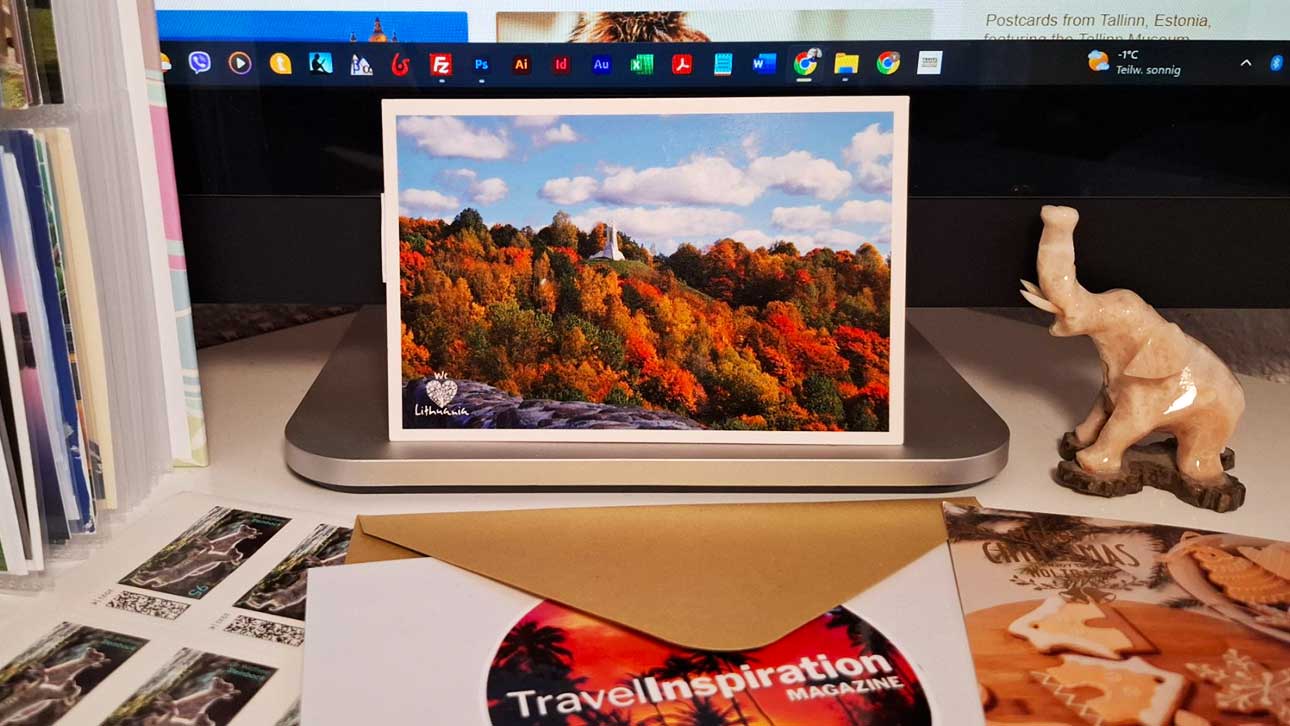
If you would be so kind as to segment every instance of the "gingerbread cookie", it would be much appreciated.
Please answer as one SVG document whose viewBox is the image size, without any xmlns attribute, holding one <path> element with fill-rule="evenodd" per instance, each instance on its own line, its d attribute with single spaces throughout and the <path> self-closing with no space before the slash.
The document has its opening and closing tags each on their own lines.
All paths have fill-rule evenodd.
<svg viewBox="0 0 1290 726">
<path fill-rule="evenodd" d="M 1282 726 L 1290 726 L 1290 668 L 1274 672 L 1235 649 L 1229 649 L 1224 653 L 1221 664 L 1188 663 L 1187 668 L 1198 677 L 1221 688 L 1214 698 L 1219 709 L 1226 712 L 1247 715 L 1270 714 L 1276 717 Z"/>
<path fill-rule="evenodd" d="M 1174 726 L 1212 726 L 1212 723 L 1207 719 L 1203 717 L 1185 710 L 1180 710 L 1175 714 L 1174 721 Z"/>
<path fill-rule="evenodd" d="M 1007 629 L 1011 634 L 1029 640 L 1041 654 L 1068 651 L 1117 660 L 1127 654 L 1157 652 L 1153 645 L 1108 605 L 1067 602 L 1057 596 L 1047 600 L 1034 610 L 1011 623 Z M 1094 625 L 1090 623 L 1101 620 L 1107 621 L 1108 625 Z"/>
<path fill-rule="evenodd" d="M 1231 554 L 1220 548 L 1209 546 L 1198 546 L 1189 550 L 1189 554 L 1194 558 L 1212 582 L 1221 587 L 1226 595 L 1233 600 L 1248 605 L 1263 605 L 1290 604 L 1290 581 L 1282 578 L 1244 557 Z"/>
<path fill-rule="evenodd" d="M 1238 551 L 1244 556 L 1256 564 L 1283 579 L 1290 580 L 1290 543 L 1273 543 L 1261 548 L 1255 547 L 1237 547 Z"/>
<path fill-rule="evenodd" d="M 1062 654 L 1062 665 L 1030 673 L 1034 679 L 1083 720 L 1095 726 L 1170 726 L 1188 690 L 1189 683 L 1182 675 L 1157 668 L 1137 656 L 1121 662 L 1076 655 Z M 1087 695 L 1089 690 L 1095 691 L 1098 695 Z"/>
</svg>

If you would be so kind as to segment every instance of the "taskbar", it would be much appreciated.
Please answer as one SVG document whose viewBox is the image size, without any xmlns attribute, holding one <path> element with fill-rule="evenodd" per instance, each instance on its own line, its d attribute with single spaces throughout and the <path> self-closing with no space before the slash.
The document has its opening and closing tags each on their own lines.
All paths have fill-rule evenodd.
<svg viewBox="0 0 1290 726">
<path fill-rule="evenodd" d="M 652 89 L 718 89 L 863 88 L 878 92 L 932 87 L 1178 85 L 1260 86 L 1290 84 L 1282 50 L 1290 41 L 894 41 L 742 43 L 559 44 L 306 43 L 166 41 L 161 44 L 167 86 L 239 88 L 276 87 L 402 88 L 432 90 L 436 88 L 625 89 L 640 92 Z"/>
</svg>

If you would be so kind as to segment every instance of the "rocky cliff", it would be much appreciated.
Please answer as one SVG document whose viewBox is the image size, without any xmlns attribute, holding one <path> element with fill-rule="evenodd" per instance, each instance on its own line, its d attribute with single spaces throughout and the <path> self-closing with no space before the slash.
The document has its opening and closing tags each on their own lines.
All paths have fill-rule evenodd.
<svg viewBox="0 0 1290 726">
<path fill-rule="evenodd" d="M 466 380 L 454 380 L 455 392 L 447 402 L 441 405 L 431 398 L 434 392 L 444 401 L 442 387 L 436 388 L 433 379 L 420 379 L 406 383 L 403 392 L 403 419 L 406 428 L 529 429 L 614 429 L 695 430 L 704 428 L 695 421 L 670 412 L 583 402 L 520 398 L 482 383 Z"/>
</svg>

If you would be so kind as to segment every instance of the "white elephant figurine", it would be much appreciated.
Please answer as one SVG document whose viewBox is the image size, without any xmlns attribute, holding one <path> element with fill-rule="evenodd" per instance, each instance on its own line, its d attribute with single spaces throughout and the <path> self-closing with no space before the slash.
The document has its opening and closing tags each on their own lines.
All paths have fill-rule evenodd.
<svg viewBox="0 0 1290 726">
<path fill-rule="evenodd" d="M 1073 231 L 1080 217 L 1074 208 L 1045 205 L 1040 212 L 1044 225 L 1037 257 L 1039 286 L 1023 280 L 1021 294 L 1034 306 L 1057 316 L 1049 331 L 1055 336 L 1089 335 L 1101 358 L 1105 382 L 1087 418 L 1075 430 L 1076 462 L 1083 471 L 1096 477 L 1120 477 L 1125 450 L 1154 432 L 1172 434 L 1177 440 L 1176 468 L 1191 489 L 1209 487 L 1228 481 L 1221 457 L 1245 406 L 1243 388 L 1227 366 L 1212 350 L 1165 319 L 1133 291 L 1118 289 L 1092 294 L 1076 280 Z"/>
</svg>

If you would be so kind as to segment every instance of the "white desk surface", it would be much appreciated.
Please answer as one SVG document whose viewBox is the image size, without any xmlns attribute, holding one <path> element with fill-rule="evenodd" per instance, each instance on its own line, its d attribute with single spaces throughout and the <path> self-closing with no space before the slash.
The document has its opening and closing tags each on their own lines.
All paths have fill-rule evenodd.
<svg viewBox="0 0 1290 726">
<path fill-rule="evenodd" d="M 909 319 L 1000 414 L 1011 428 L 1010 463 L 996 478 L 959 494 L 975 496 L 986 506 L 1087 515 L 1201 528 L 1290 540 L 1290 482 L 1283 472 L 1290 424 L 1290 386 L 1243 377 L 1249 407 L 1232 444 L 1238 462 L 1233 472 L 1249 487 L 1245 505 L 1236 512 L 1221 514 L 1195 509 L 1164 492 L 1149 489 L 1126 498 L 1106 499 L 1076 494 L 1052 483 L 1057 438 L 1085 416 L 1100 382 L 1100 367 L 1088 339 L 1052 339 L 1044 328 L 965 309 L 911 309 Z M 283 427 L 353 317 L 345 316 L 202 350 L 199 355 L 212 465 L 205 469 L 178 470 L 165 477 L 144 508 L 179 491 L 197 491 L 269 506 L 277 505 L 348 518 L 358 514 L 674 503 L 826 500 L 907 497 L 912 495 L 704 493 L 596 493 L 344 494 L 317 487 L 295 476 L 283 462 Z M 23 608 L 47 597 L 0 596 L 0 621 L 18 616 Z M 148 526 L 146 509 L 131 526 Z"/>
</svg>

